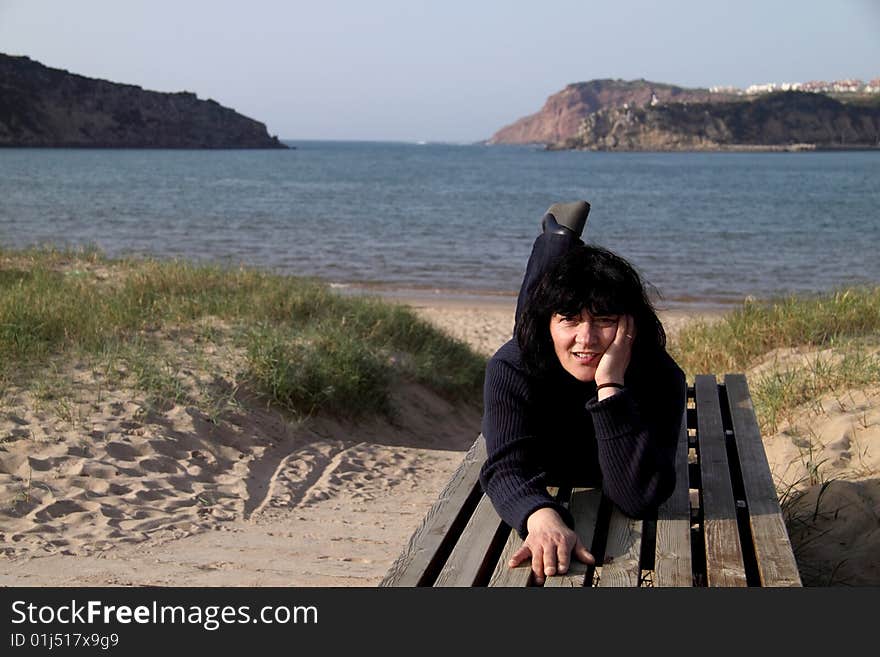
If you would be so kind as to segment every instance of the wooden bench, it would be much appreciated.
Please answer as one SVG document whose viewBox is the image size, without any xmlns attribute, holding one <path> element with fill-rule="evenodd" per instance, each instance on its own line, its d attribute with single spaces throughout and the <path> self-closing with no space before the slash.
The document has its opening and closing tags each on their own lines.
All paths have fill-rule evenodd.
<svg viewBox="0 0 880 657">
<path fill-rule="evenodd" d="M 588 566 L 574 560 L 567 574 L 548 577 L 544 586 L 692 587 L 802 586 L 772 479 L 745 377 L 740 374 L 727 374 L 720 385 L 712 375 L 699 375 L 687 392 L 688 401 L 677 451 L 677 484 L 674 492 L 658 511 L 656 520 L 636 520 L 626 517 L 597 489 L 549 489 L 573 514 L 579 536 L 602 566 Z M 484 439 L 479 436 L 402 553 L 389 570 L 380 586 L 534 586 L 529 560 L 513 570 L 507 566 L 508 557 L 522 545 L 522 538 L 501 520 L 479 484 L 478 475 L 486 456 Z"/>
</svg>

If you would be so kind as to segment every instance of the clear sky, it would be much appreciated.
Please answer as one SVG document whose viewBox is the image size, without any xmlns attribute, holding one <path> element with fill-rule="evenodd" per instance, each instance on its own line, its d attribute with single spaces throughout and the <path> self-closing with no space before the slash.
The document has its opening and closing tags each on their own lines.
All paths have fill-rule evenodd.
<svg viewBox="0 0 880 657">
<path fill-rule="evenodd" d="M 0 53 L 28 56 L 50 67 L 161 91 L 191 91 L 266 123 L 270 133 L 285 139 L 330 139 L 475 141 L 487 138 L 499 128 L 540 109 L 547 97 L 570 83 L 597 78 L 645 79 L 687 86 L 733 85 L 743 87 L 755 83 L 880 77 L 880 0 L 632 0 L 618 1 L 562 0 L 310 0 L 0 0 Z"/>
</svg>

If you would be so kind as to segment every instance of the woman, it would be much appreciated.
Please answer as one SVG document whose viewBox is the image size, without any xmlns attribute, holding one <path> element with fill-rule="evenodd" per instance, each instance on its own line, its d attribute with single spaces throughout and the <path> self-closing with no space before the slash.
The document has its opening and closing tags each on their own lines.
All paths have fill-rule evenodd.
<svg viewBox="0 0 880 657">
<path fill-rule="evenodd" d="M 482 430 L 489 455 L 480 472 L 480 482 L 502 519 L 521 534 L 525 543 L 508 564 L 513 567 L 530 558 L 536 583 L 542 584 L 546 576 L 566 572 L 572 556 L 588 564 L 595 560 L 574 533 L 572 515 L 546 492 L 547 485 L 601 485 L 605 494 L 628 516 L 649 517 L 674 489 L 674 456 L 685 400 L 685 375 L 665 351 L 665 334 L 637 272 L 625 260 L 604 249 L 586 245 L 579 239 L 590 206 L 582 201 L 575 204 L 553 205 L 543 219 L 543 231 L 534 244 L 517 304 L 515 336 L 492 356 L 486 368 Z"/>
</svg>

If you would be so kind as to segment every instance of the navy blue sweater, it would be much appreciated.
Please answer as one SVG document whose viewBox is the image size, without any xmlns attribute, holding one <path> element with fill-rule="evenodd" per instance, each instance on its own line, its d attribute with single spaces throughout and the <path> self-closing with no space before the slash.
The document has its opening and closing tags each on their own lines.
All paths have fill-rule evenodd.
<svg viewBox="0 0 880 657">
<path fill-rule="evenodd" d="M 538 381 L 525 372 L 516 340 L 510 340 L 487 362 L 482 429 L 489 455 L 480 472 L 480 482 L 503 520 L 525 537 L 527 518 L 537 509 L 548 506 L 557 510 L 568 525 L 573 526 L 572 516 L 545 491 L 549 485 L 601 486 L 606 495 L 626 514 L 633 517 L 645 517 L 670 495 L 675 483 L 674 458 L 685 401 L 685 375 L 664 350 L 647 362 L 632 362 L 625 377 L 625 388 L 609 398 L 597 401 L 595 382 L 581 383 L 561 368 Z"/>
</svg>

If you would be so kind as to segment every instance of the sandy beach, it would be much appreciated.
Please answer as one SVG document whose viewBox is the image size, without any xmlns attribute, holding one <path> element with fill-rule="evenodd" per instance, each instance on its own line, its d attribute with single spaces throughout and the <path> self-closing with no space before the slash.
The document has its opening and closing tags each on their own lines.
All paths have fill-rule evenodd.
<svg viewBox="0 0 880 657">
<path fill-rule="evenodd" d="M 7 389 L 0 413 L 0 543 L 5 554 L 0 564 L 0 586 L 377 586 L 480 430 L 476 407 L 451 404 L 413 385 L 395 392 L 395 421 L 377 420 L 356 425 L 324 418 L 297 423 L 237 390 L 236 353 L 216 349 L 209 364 L 211 371 L 192 370 L 192 387 L 206 376 L 225 382 L 230 391 L 229 403 L 218 419 L 184 404 L 147 412 L 141 392 L 102 387 L 100 374 L 67 362 L 79 394 L 64 407 L 42 404 L 26 390 Z M 875 557 L 880 541 L 880 403 L 880 390 L 842 392 L 804 410 L 801 419 L 764 438 L 777 485 L 804 492 L 798 503 L 800 559 L 821 578 L 833 571 L 833 584 L 879 584 L 880 568 Z M 418 315 L 487 356 L 511 336 L 515 299 L 442 299 L 425 296 L 392 299 L 412 307 Z M 698 317 L 712 321 L 720 312 L 662 311 L 661 316 L 669 334 Z M 763 368 L 809 356 L 792 350 L 768 355 Z M 827 486 L 810 485 L 810 465 L 822 460 Z M 814 432 L 815 453 L 804 459 L 802 426 Z"/>
</svg>

